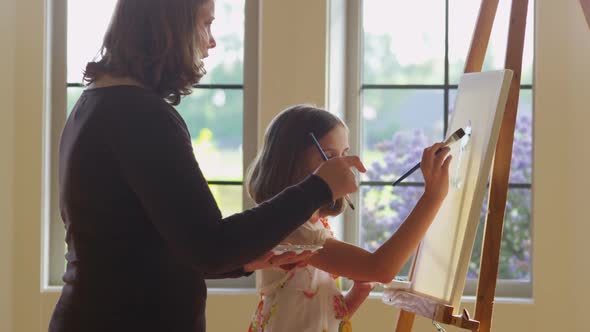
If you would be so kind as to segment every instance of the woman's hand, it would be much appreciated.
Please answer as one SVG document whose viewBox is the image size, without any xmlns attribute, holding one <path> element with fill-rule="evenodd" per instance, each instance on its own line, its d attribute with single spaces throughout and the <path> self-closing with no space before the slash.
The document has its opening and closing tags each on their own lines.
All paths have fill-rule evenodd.
<svg viewBox="0 0 590 332">
<path fill-rule="evenodd" d="M 449 187 L 449 167 L 452 156 L 448 155 L 450 151 L 450 147 L 445 147 L 443 143 L 437 143 L 428 148 L 424 149 L 421 164 L 421 168 L 425 181 L 425 191 L 424 196 L 438 202 L 442 202 L 448 193 Z M 439 149 L 441 149 L 439 153 L 435 153 Z"/>
<path fill-rule="evenodd" d="M 313 173 L 323 179 L 329 186 L 332 192 L 332 199 L 335 200 L 340 198 L 346 195 L 358 191 L 355 174 L 351 170 L 352 166 L 361 172 L 366 172 L 365 167 L 357 156 L 346 156 L 344 157 L 334 157 L 322 163 Z"/>
<path fill-rule="evenodd" d="M 263 269 L 276 267 L 277 268 L 283 265 L 293 264 L 307 261 L 316 252 L 306 251 L 299 254 L 295 254 L 294 252 L 289 252 L 278 255 L 276 255 L 271 251 L 257 259 L 245 265 L 244 266 L 244 271 L 248 272 L 252 272 L 259 269 Z"/>
</svg>

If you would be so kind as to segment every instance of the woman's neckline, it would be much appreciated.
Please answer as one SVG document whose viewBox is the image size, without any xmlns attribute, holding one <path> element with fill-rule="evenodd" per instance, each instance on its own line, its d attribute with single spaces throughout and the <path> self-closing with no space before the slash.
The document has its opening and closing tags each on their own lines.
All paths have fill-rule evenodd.
<svg viewBox="0 0 590 332">
<path fill-rule="evenodd" d="M 146 87 L 138 81 L 132 78 L 128 77 L 114 77 L 110 75 L 106 74 L 97 80 L 89 85 L 84 91 L 91 91 L 103 89 L 107 88 L 122 87 L 135 87 L 143 89 L 146 89 Z"/>
</svg>

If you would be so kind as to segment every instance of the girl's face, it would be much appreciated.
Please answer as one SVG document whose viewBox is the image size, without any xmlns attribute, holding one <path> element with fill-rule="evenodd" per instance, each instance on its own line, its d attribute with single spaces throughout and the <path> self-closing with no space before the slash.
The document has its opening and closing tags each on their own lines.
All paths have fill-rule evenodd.
<svg viewBox="0 0 590 332">
<path fill-rule="evenodd" d="M 212 23 L 215 18 L 215 0 L 209 0 L 199 8 L 197 23 L 198 24 L 199 48 L 201 52 L 202 58 L 206 58 L 208 55 L 208 50 L 216 46 L 216 42 L 211 32 L 211 27 Z"/>
<path fill-rule="evenodd" d="M 337 125 L 323 137 L 319 141 L 320 145 L 328 159 L 347 155 L 349 150 L 348 135 L 348 131 L 343 125 Z M 308 169 L 310 173 L 317 169 L 323 161 L 322 157 L 316 147 L 313 145 L 305 152 L 308 163 Z"/>
<path fill-rule="evenodd" d="M 330 131 L 323 137 L 319 141 L 321 147 L 328 159 L 336 157 L 346 156 L 349 150 L 348 135 L 348 131 L 343 125 L 338 125 Z M 310 173 L 317 169 L 323 161 L 323 159 L 316 147 L 313 145 L 305 152 L 308 168 L 308 172 Z M 310 220 L 314 222 L 318 220 L 323 215 L 320 215 L 320 210 L 315 211 Z"/>
</svg>

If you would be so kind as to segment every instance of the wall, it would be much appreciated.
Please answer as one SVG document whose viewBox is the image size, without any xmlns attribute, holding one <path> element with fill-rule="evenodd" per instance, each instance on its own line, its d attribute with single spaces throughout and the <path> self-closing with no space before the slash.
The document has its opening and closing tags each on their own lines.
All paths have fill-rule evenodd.
<svg viewBox="0 0 590 332">
<path fill-rule="evenodd" d="M 585 237 L 590 231 L 590 226 L 585 199 L 590 182 L 587 165 L 590 161 L 590 150 L 586 146 L 590 139 L 586 125 L 590 119 L 590 34 L 577 0 L 557 1 L 546 0 L 538 2 L 536 39 L 537 53 L 535 70 L 536 86 L 534 129 L 534 199 L 535 229 L 534 233 L 535 275 L 534 289 L 538 317 L 563 317 L 568 319 L 546 319 L 544 325 L 537 325 L 538 329 L 569 331 L 587 331 L 587 313 L 582 311 L 587 305 L 585 300 L 590 294 L 590 262 L 586 254 L 590 251 L 590 243 Z M 569 329 L 563 328 L 563 323 L 572 325 Z"/>
<path fill-rule="evenodd" d="M 39 320 L 41 245 L 41 212 L 42 132 L 44 91 L 43 87 L 44 77 L 44 0 L 7 0 L 14 3 L 16 11 L 15 67 L 14 88 L 15 93 L 14 124 L 14 181 L 13 198 L 14 220 L 13 235 L 14 239 L 13 248 L 14 258 L 13 271 L 14 296 L 12 302 L 14 331 L 38 331 L 46 323 Z"/>
<path fill-rule="evenodd" d="M 590 225 L 584 205 L 585 189 L 590 187 L 590 175 L 586 166 L 590 164 L 590 150 L 581 143 L 590 141 L 590 134 L 584 125 L 590 122 L 590 92 L 590 33 L 585 23 L 577 0 L 536 0 L 536 38 L 534 146 L 534 183 L 533 187 L 534 239 L 534 303 L 526 304 L 500 302 L 496 304 L 494 331 L 587 331 L 585 316 L 586 298 L 590 298 L 590 264 L 588 260 Z M 0 280 L 3 293 L 0 301 L 0 317 L 10 317 L 11 307 L 15 332 L 46 331 L 48 317 L 58 296 L 57 292 L 40 292 L 40 211 L 41 137 L 43 94 L 41 74 L 43 63 L 43 0 L 2 0 L 2 14 L 16 10 L 16 23 L 14 97 L 14 110 L 10 106 L 10 55 L 1 68 L 3 74 L 0 79 L 3 101 L 0 123 L 2 153 L 14 154 L 14 164 L 0 168 L 2 178 L 14 178 L 13 199 L 14 225 L 10 223 L 10 210 L 1 209 L 0 240 L 13 237 L 14 241 L 9 249 L 15 255 L 0 254 L 3 267 L 8 266 L 9 270 L 0 269 Z M 262 31 L 260 83 L 260 126 L 264 129 L 273 115 L 288 104 L 307 101 L 322 105 L 325 99 L 325 1 L 308 1 L 274 0 L 264 2 L 262 9 Z M 210 295 L 208 311 L 209 332 L 243 331 L 257 301 L 254 294 L 230 295 L 214 295 Z M 379 299 L 371 299 L 354 318 L 353 323 L 357 331 L 392 331 L 396 312 L 393 308 L 381 304 Z M 3 15 L 1 37 L 11 39 L 11 20 L 5 21 Z M 421 318 L 413 331 L 434 331 L 429 321 Z M 0 190 L 2 203 L 10 207 L 11 191 L 3 186 Z M 15 292 L 13 297 L 4 295 L 4 289 L 10 289 L 10 278 Z M 305 14 L 305 22 L 299 18 Z M 9 130 L 14 122 L 14 131 Z"/>
<path fill-rule="evenodd" d="M 2 157 L 0 161 L 0 331 L 10 331 L 12 327 L 12 270 L 13 258 L 12 253 L 13 239 L 13 202 L 12 198 L 13 182 L 14 128 L 14 91 L 13 86 L 14 74 L 15 24 L 14 18 L 15 14 L 14 1 L 1 1 L 0 6 L 0 45 L 4 45 L 0 57 L 0 99 L 2 103 L 0 114 L 0 150 Z"/>
<path fill-rule="evenodd" d="M 325 24 L 326 16 L 326 1 L 309 0 L 287 1 L 263 1 L 261 6 L 260 64 L 259 68 L 260 74 L 259 92 L 260 96 L 260 109 L 259 126 L 262 136 L 267 125 L 276 114 L 287 106 L 298 103 L 310 103 L 323 106 L 325 99 L 325 85 L 326 59 L 325 44 L 326 28 Z"/>
</svg>

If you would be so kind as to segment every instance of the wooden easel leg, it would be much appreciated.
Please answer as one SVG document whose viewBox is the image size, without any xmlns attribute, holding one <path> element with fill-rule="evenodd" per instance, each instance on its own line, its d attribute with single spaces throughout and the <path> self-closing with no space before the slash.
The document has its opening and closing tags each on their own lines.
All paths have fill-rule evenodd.
<svg viewBox="0 0 590 332">
<path fill-rule="evenodd" d="M 580 5 L 581 3 L 582 9 L 589 27 L 590 29 L 590 0 L 580 0 Z"/>
<path fill-rule="evenodd" d="M 487 220 L 485 226 L 483 247 L 480 270 L 475 317 L 480 323 L 480 332 L 490 332 L 497 276 L 504 218 L 508 189 L 510 166 L 520 88 L 522 61 L 528 4 L 528 0 L 512 0 L 511 12 L 506 61 L 506 68 L 515 71 L 512 81 L 494 158 L 489 196 Z"/>
<path fill-rule="evenodd" d="M 500 0 L 482 0 L 471 43 L 464 70 L 465 73 L 472 72 L 480 72 L 482 68 L 491 33 L 499 1 Z"/>
<path fill-rule="evenodd" d="M 415 317 L 415 314 L 402 310 L 401 309 L 398 319 L 396 327 L 395 332 L 410 332 L 412 329 Z"/>
</svg>

